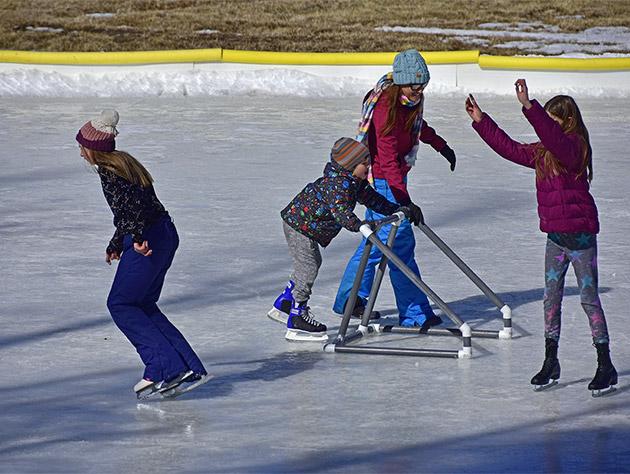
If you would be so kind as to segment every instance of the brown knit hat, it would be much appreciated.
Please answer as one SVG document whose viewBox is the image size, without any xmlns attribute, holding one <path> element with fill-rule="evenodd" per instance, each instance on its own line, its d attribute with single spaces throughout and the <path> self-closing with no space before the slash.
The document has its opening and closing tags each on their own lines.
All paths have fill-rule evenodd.
<svg viewBox="0 0 630 474">
<path fill-rule="evenodd" d="M 82 126 L 77 135 L 76 139 L 80 144 L 89 149 L 99 151 L 110 152 L 115 150 L 115 138 L 118 134 L 116 127 L 119 120 L 119 115 L 117 111 L 113 110 L 103 110 L 99 118 L 91 120 Z"/>
<path fill-rule="evenodd" d="M 356 168 L 356 166 L 362 163 L 368 164 L 370 160 L 370 154 L 368 148 L 361 143 L 351 138 L 346 137 L 342 137 L 335 142 L 331 151 L 331 159 L 347 170 L 352 171 Z"/>
</svg>

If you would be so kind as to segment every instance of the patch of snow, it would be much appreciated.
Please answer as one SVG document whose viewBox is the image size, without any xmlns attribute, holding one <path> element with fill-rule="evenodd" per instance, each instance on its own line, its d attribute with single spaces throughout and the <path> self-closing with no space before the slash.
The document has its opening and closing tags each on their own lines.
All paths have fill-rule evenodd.
<svg viewBox="0 0 630 474">
<path fill-rule="evenodd" d="M 500 48 L 516 48 L 528 52 L 551 54 L 580 53 L 601 54 L 609 52 L 630 51 L 630 27 L 593 27 L 578 33 L 559 33 L 558 28 L 536 22 L 533 23 L 518 23 L 514 25 L 501 23 L 485 23 L 481 25 L 489 29 L 452 29 L 425 27 L 384 26 L 376 28 L 377 31 L 400 33 L 415 33 L 448 36 L 458 38 L 468 42 L 482 38 L 503 38 L 516 40 L 495 44 Z"/>
<path fill-rule="evenodd" d="M 98 12 L 94 13 L 89 13 L 84 16 L 86 16 L 92 18 L 111 18 L 115 16 L 115 14 L 113 13 L 103 13 Z"/>
<path fill-rule="evenodd" d="M 65 30 L 63 28 L 43 27 L 38 27 L 28 26 L 25 28 L 27 31 L 38 32 L 61 33 Z"/>
<path fill-rule="evenodd" d="M 507 31 L 539 31 L 560 32 L 560 27 L 553 25 L 548 25 L 544 23 L 536 21 L 537 22 L 528 22 L 506 23 L 484 23 L 477 25 L 481 28 L 488 29 L 503 29 Z"/>
</svg>

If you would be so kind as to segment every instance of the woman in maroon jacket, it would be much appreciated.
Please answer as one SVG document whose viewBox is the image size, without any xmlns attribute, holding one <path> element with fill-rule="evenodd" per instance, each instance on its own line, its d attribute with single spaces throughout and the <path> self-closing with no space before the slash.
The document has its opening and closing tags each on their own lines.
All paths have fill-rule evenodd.
<svg viewBox="0 0 630 474">
<path fill-rule="evenodd" d="M 372 174 L 375 189 L 390 201 L 409 208 L 416 222 L 423 223 L 421 210 L 412 200 L 407 189 L 407 175 L 415 162 L 420 142 L 428 144 L 447 159 L 453 172 L 456 162 L 455 153 L 440 136 L 426 122 L 423 117 L 424 90 L 430 80 L 429 72 L 424 60 L 417 50 L 411 49 L 399 53 L 394 59 L 392 72 L 381 78 L 374 89 L 365 97 L 357 139 L 368 146 L 372 159 Z M 389 273 L 396 300 L 400 325 L 408 327 L 421 326 L 426 327 L 441 324 L 441 319 L 434 314 L 427 298 L 396 266 L 390 264 Z M 399 227 L 392 251 L 416 274 L 421 275 L 415 260 L 415 239 L 409 221 L 404 221 Z M 364 239 L 349 262 L 341 281 L 333 308 L 336 313 L 343 314 L 365 245 Z M 357 305 L 352 312 L 356 317 L 361 315 L 372 286 L 376 266 L 381 260 L 381 252 L 373 245 L 359 292 Z M 385 244 L 391 226 L 387 225 L 380 228 L 377 235 Z M 366 220 L 374 220 L 384 216 L 368 209 L 366 213 Z"/>
<path fill-rule="evenodd" d="M 530 380 L 539 390 L 555 384 L 561 373 L 557 355 L 561 323 L 561 306 L 566 272 L 570 264 L 574 267 L 580 291 L 582 306 L 588 317 L 594 345 L 597 349 L 598 361 L 597 372 L 588 387 L 596 397 L 605 389 L 612 390 L 617 382 L 617 373 L 610 359 L 608 330 L 598 291 L 597 250 L 596 236 L 599 231 L 598 213 L 594 200 L 589 191 L 589 184 L 593 177 L 592 155 L 588 132 L 583 122 L 579 108 L 571 97 L 563 95 L 553 97 L 543 107 L 535 100 L 530 101 L 525 80 L 521 78 L 515 82 L 517 98 L 523 107 L 522 112 L 533 127 L 540 141 L 532 144 L 521 144 L 511 139 L 487 114 L 483 113 L 471 95 L 466 101 L 466 110 L 473 121 L 473 127 L 485 142 L 502 157 L 535 170 L 540 230 L 548 234 L 545 257 L 544 319 L 545 323 L 545 359 L 541 371 Z"/>
</svg>

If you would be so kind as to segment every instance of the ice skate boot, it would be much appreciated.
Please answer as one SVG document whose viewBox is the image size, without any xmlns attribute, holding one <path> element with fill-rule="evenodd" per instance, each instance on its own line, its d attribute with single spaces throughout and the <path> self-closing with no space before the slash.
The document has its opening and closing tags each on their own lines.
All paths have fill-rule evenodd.
<svg viewBox="0 0 630 474">
<path fill-rule="evenodd" d="M 136 394 L 138 400 L 143 400 L 148 398 L 159 393 L 159 389 L 163 381 L 155 382 L 144 378 L 134 385 L 133 389 Z"/>
<path fill-rule="evenodd" d="M 545 390 L 557 384 L 560 376 L 560 365 L 557 358 L 558 342 L 555 340 L 550 338 L 546 338 L 545 343 L 545 359 L 542 368 L 531 380 L 531 384 L 535 386 L 534 391 L 540 391 Z"/>
<path fill-rule="evenodd" d="M 194 374 L 193 371 L 188 370 L 180 373 L 174 378 L 167 382 L 165 381 L 154 382 L 146 379 L 143 379 L 134 386 L 134 390 L 139 400 L 146 400 L 161 394 L 166 391 L 173 389 L 178 386 Z"/>
<path fill-rule="evenodd" d="M 327 327 L 323 324 L 315 320 L 309 313 L 310 311 L 305 302 L 294 302 L 287 323 L 287 331 L 284 337 L 290 341 L 327 342 L 328 338 L 326 333 Z"/>
<path fill-rule="evenodd" d="M 600 397 L 614 392 L 617 389 L 613 386 L 616 385 L 618 380 L 618 374 L 610 359 L 609 348 L 609 343 L 598 343 L 594 345 L 597 351 L 598 361 L 598 365 L 595 376 L 588 386 L 588 389 L 592 391 L 592 397 Z"/>
<path fill-rule="evenodd" d="M 267 316 L 272 320 L 286 325 L 294 300 L 292 293 L 292 291 L 295 286 L 294 282 L 290 280 L 284 290 L 276 299 L 271 310 L 268 311 Z"/>
<path fill-rule="evenodd" d="M 207 374 L 202 374 L 194 373 L 193 375 L 184 380 L 178 385 L 161 393 L 164 398 L 175 398 L 196 388 L 208 382 L 214 376 Z"/>
<path fill-rule="evenodd" d="M 363 298 L 358 295 L 351 316 L 352 319 L 362 319 L 366 306 L 367 301 Z M 379 311 L 375 311 L 373 310 L 370 315 L 369 321 L 371 321 L 380 319 L 381 316 Z M 348 304 L 349 300 L 345 303 Z"/>
</svg>

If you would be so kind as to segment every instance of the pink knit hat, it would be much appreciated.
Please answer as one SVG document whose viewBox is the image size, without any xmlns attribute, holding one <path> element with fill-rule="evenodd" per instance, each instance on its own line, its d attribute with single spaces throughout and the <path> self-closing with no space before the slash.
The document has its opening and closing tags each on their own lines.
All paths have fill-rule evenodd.
<svg viewBox="0 0 630 474">
<path fill-rule="evenodd" d="M 76 140 L 84 147 L 96 151 L 111 152 L 115 150 L 115 138 L 118 134 L 116 127 L 119 120 L 119 115 L 117 111 L 113 110 L 103 110 L 99 118 L 90 121 L 83 125 L 76 136 Z"/>
</svg>

